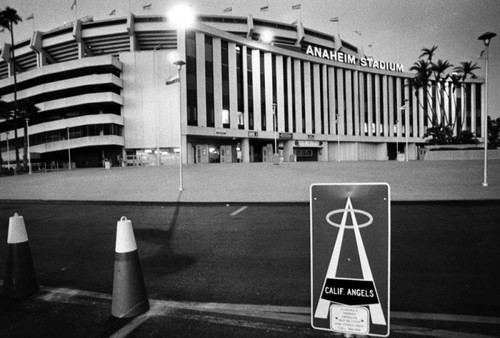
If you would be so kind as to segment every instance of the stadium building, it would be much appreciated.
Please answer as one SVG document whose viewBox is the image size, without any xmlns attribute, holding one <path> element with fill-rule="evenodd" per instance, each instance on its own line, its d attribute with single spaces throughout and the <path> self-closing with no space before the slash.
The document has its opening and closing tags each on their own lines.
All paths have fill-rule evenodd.
<svg viewBox="0 0 500 338">
<path fill-rule="evenodd" d="M 28 120 L 29 150 L 32 162 L 73 162 L 76 167 L 100 166 L 105 158 L 117 165 L 153 165 L 178 163 L 180 152 L 183 163 L 210 163 L 286 161 L 393 160 L 405 152 L 410 160 L 415 160 L 425 132 L 430 125 L 427 118 L 429 109 L 419 104 L 408 80 L 415 75 L 405 72 L 401 64 L 373 59 L 365 56 L 361 49 L 332 35 L 305 28 L 300 22 L 294 25 L 248 17 L 199 15 L 195 26 L 187 30 L 175 29 L 164 16 L 130 16 L 96 21 L 88 17 L 47 32 L 34 31 L 31 37 L 12 46 L 4 44 L 0 60 L 0 100 L 14 102 L 14 71 L 17 75 L 16 87 L 18 101 L 27 100 L 36 105 L 40 110 Z M 465 97 L 453 104 L 453 95 L 443 104 L 448 116 L 452 120 L 461 112 L 460 104 L 466 107 L 465 128 L 481 138 L 481 128 L 484 115 L 484 80 L 467 80 Z M 4 164 L 15 160 L 15 134 L 13 120 L 2 120 L 0 124 L 1 153 Z M 24 137 L 24 118 L 17 120 L 17 138 L 22 159 Z M 262 42 L 265 31 L 272 32 L 272 42 Z M 10 48 L 15 48 L 15 66 L 10 57 Z M 177 60 L 185 61 L 180 69 L 173 63 Z M 452 85 L 445 84 L 448 93 Z"/>
</svg>

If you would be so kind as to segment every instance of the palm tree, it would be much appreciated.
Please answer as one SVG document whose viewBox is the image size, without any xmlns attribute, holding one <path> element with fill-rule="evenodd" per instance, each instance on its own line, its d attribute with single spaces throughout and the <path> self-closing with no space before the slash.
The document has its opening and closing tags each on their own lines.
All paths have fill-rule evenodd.
<svg viewBox="0 0 500 338">
<path fill-rule="evenodd" d="M 411 84 L 412 88 L 414 88 L 417 101 L 423 110 L 426 110 L 428 100 L 427 95 L 428 94 L 424 95 L 424 102 L 421 103 L 419 93 L 420 89 L 424 90 L 427 94 L 430 80 L 432 73 L 431 64 L 425 60 L 421 59 L 414 63 L 410 70 L 415 72 L 415 76 L 411 80 Z"/>
<path fill-rule="evenodd" d="M 461 66 L 454 67 L 454 71 L 460 74 L 461 78 L 461 92 L 462 102 L 465 102 L 465 80 L 469 77 L 473 79 L 477 77 L 474 73 L 474 71 L 481 68 L 477 64 L 471 61 L 466 62 L 460 62 Z M 459 132 L 463 127 L 463 122 L 465 118 L 465 104 L 461 104 L 461 118 L 459 124 Z"/>
<path fill-rule="evenodd" d="M 424 48 L 420 51 L 422 51 L 422 53 L 419 57 L 419 58 L 426 57 L 430 64 L 431 62 L 432 64 L 432 59 L 434 55 L 436 50 L 437 50 L 438 46 L 434 45 L 434 46 L 429 49 L 430 48 Z"/>
<path fill-rule="evenodd" d="M 11 61 L 13 66 L 14 88 L 14 120 L 15 142 L 16 168 L 19 164 L 19 147 L 17 131 L 17 122 L 16 124 L 17 116 L 17 73 L 15 59 L 15 53 L 14 34 L 13 27 L 23 20 L 21 18 L 18 14 L 16 10 L 8 6 L 4 10 L 0 11 L 0 26 L 10 31 L 11 41 L 11 46 L 10 50 L 11 56 Z"/>
<path fill-rule="evenodd" d="M 449 125 L 448 116 L 444 109 L 444 102 L 443 98 L 444 94 L 444 82 L 448 79 L 448 75 L 445 75 L 447 70 L 454 66 L 446 60 L 444 61 L 440 59 L 436 63 L 432 63 L 431 68 L 432 72 L 433 72 L 436 83 L 436 92 L 435 90 L 437 103 L 438 105 L 439 103 L 441 119 L 443 125 Z"/>
</svg>

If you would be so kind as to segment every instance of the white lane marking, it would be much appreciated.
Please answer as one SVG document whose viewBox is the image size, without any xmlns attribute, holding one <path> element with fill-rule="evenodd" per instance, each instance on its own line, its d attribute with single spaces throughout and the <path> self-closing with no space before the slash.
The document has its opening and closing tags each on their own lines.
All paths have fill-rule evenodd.
<svg viewBox="0 0 500 338">
<path fill-rule="evenodd" d="M 133 331 L 152 316 L 147 313 L 136 317 L 123 327 L 112 335 L 111 334 L 110 338 L 122 338 L 126 337 Z"/>
<path fill-rule="evenodd" d="M 230 214 L 232 216 L 234 216 L 238 214 L 246 209 L 247 209 L 248 206 L 244 206 L 239 209 Z"/>
<path fill-rule="evenodd" d="M 408 335 L 412 335 L 429 337 L 444 338 L 493 338 L 494 336 L 485 335 L 473 333 L 456 332 L 447 330 L 443 330 L 426 328 L 415 327 L 399 325 L 391 325 L 391 333 L 397 332 L 402 333 Z"/>
<path fill-rule="evenodd" d="M 404 319 L 417 320 L 440 321 L 465 322 L 473 323 L 490 324 L 500 325 L 500 318 L 494 317 L 479 316 L 459 315 L 446 314 L 436 313 L 421 313 L 399 312 L 391 312 L 391 318 Z"/>
<path fill-rule="evenodd" d="M 179 309 L 221 313 L 242 314 L 244 315 L 249 314 L 255 316 L 258 314 L 266 318 L 272 313 L 290 317 L 292 321 L 310 316 L 311 312 L 310 307 L 303 307 L 268 305 L 241 304 L 223 303 L 212 303 L 186 302 L 162 300 L 150 300 L 151 308 L 150 313 L 154 309 L 152 315 L 157 315 L 158 311 L 163 312 L 167 309 Z M 55 288 L 42 286 L 41 289 L 44 293 L 37 298 L 47 301 L 56 301 L 76 303 L 90 303 L 92 298 L 107 301 L 111 301 L 112 295 L 95 292 L 65 288 Z M 391 319 L 406 319 L 436 321 L 442 321 L 465 322 L 483 324 L 491 324 L 500 325 L 500 317 L 475 316 L 433 313 L 423 313 L 397 312 L 391 311 Z"/>
</svg>

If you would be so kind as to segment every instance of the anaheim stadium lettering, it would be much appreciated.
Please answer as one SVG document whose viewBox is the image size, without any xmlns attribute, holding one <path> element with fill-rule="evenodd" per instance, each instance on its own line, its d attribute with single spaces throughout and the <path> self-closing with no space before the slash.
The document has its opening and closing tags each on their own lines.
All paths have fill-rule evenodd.
<svg viewBox="0 0 500 338">
<path fill-rule="evenodd" d="M 402 64 L 391 62 L 386 62 L 364 57 L 359 59 L 353 55 L 340 52 L 331 49 L 308 45 L 307 47 L 306 54 L 317 57 L 348 64 L 358 64 L 363 67 L 392 71 L 397 72 L 404 72 L 404 68 Z"/>
</svg>

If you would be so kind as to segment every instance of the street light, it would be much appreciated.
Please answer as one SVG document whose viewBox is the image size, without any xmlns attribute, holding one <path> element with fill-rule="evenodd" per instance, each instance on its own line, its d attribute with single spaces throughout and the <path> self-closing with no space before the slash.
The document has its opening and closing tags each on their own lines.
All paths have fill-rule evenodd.
<svg viewBox="0 0 500 338">
<path fill-rule="evenodd" d="M 179 60 L 174 62 L 174 65 L 178 66 L 177 67 L 178 72 L 179 92 L 179 166 L 180 180 L 179 191 L 183 191 L 183 183 L 182 160 L 182 153 L 183 155 L 182 148 L 182 112 L 181 95 L 182 91 L 181 86 L 181 72 L 182 66 L 186 64 L 187 63 L 181 60 Z"/>
<path fill-rule="evenodd" d="M 32 174 L 31 162 L 30 157 L 30 151 L 29 134 L 29 118 L 27 118 L 25 119 L 26 123 L 26 128 L 27 134 L 25 135 L 27 143 L 27 155 L 29 171 L 29 174 Z"/>
<path fill-rule="evenodd" d="M 487 124 L 488 110 L 488 66 L 489 50 L 489 46 L 491 39 L 497 35 L 496 33 L 488 32 L 483 34 L 477 39 L 483 41 L 486 48 L 485 49 L 485 105 L 484 110 L 485 112 L 483 122 L 484 151 L 484 179 L 482 184 L 485 188 L 488 186 L 487 177 L 487 158 L 488 136 L 488 128 Z"/>
<path fill-rule="evenodd" d="M 272 32 L 268 30 L 264 30 L 260 35 L 260 39 L 259 40 L 265 43 L 271 43 L 273 41 L 274 37 Z"/>
<path fill-rule="evenodd" d="M 409 129 L 408 131 L 409 121 L 409 116 L 408 112 L 409 108 L 408 106 L 409 100 L 407 99 L 405 99 L 405 104 L 399 109 L 403 111 L 404 111 L 405 115 L 404 122 L 405 120 L 405 125 L 404 129 L 405 135 L 405 162 L 408 162 L 409 157 L 408 156 L 408 137 Z M 398 126 L 399 128 L 399 123 Z"/>
<path fill-rule="evenodd" d="M 172 8 L 167 14 L 168 21 L 174 28 L 178 29 L 178 37 L 185 38 L 185 30 L 195 24 L 196 17 L 191 7 L 181 4 Z M 172 63 L 177 66 L 178 74 L 177 80 L 167 80 L 167 85 L 179 82 L 179 174 L 180 176 L 179 191 L 183 191 L 182 157 L 183 153 L 182 148 L 182 101 L 181 72 L 182 66 L 187 63 L 179 58 Z"/>
</svg>

